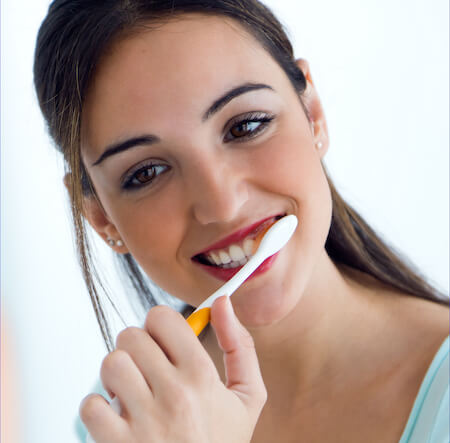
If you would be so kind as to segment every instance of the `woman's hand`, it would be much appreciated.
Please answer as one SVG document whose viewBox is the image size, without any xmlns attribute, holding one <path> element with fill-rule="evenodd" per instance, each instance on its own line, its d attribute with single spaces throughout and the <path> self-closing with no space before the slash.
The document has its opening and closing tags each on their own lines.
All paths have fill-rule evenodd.
<svg viewBox="0 0 450 443">
<path fill-rule="evenodd" d="M 214 303 L 211 313 L 211 320 L 220 346 L 223 351 L 227 380 L 225 386 L 222 382 L 212 360 L 181 314 L 164 305 L 150 309 L 144 329 L 130 327 L 121 332 L 117 339 L 117 349 L 106 356 L 101 367 L 101 376 L 104 387 L 112 395 L 117 395 L 123 411 L 119 416 L 102 396 L 93 394 L 86 397 L 80 407 L 80 416 L 96 443 L 249 443 L 267 395 L 260 371 L 252 337 L 235 316 L 229 297 L 221 297 Z"/>
</svg>

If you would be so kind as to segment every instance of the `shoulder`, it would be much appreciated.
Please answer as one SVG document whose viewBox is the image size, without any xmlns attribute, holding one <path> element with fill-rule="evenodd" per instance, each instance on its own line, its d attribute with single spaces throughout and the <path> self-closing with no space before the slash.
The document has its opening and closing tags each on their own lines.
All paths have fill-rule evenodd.
<svg viewBox="0 0 450 443">
<path fill-rule="evenodd" d="M 399 320 L 399 325 L 406 338 L 413 340 L 419 348 L 428 349 L 432 356 L 435 354 L 449 333 L 449 306 L 429 300 L 402 294 L 396 297 L 393 312 Z"/>
</svg>

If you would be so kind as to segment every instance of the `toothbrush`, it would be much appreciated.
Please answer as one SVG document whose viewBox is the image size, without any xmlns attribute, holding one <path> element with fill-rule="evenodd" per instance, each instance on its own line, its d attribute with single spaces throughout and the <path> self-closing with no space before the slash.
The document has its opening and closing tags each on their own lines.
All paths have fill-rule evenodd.
<svg viewBox="0 0 450 443">
<path fill-rule="evenodd" d="M 190 325 L 197 337 L 210 321 L 210 315 L 211 307 L 216 299 L 224 295 L 231 296 L 241 285 L 262 263 L 262 262 L 282 249 L 291 237 L 297 226 L 297 218 L 293 215 L 289 215 L 282 218 L 272 225 L 265 233 L 254 254 L 249 260 L 234 276 L 196 308 L 196 309 L 187 319 L 188 324 Z"/>
<path fill-rule="evenodd" d="M 286 244 L 294 233 L 298 223 L 297 218 L 293 215 L 289 215 L 282 218 L 268 228 L 260 242 L 255 253 L 249 260 L 235 275 L 197 307 L 196 309 L 186 320 L 196 335 L 198 336 L 210 321 L 210 315 L 211 307 L 216 299 L 224 295 L 231 296 L 244 282 L 262 263 L 262 262 L 282 249 Z M 120 405 L 117 396 L 110 401 L 111 408 L 120 415 L 121 411 Z M 89 433 L 87 436 L 86 443 L 95 443 Z"/>
</svg>

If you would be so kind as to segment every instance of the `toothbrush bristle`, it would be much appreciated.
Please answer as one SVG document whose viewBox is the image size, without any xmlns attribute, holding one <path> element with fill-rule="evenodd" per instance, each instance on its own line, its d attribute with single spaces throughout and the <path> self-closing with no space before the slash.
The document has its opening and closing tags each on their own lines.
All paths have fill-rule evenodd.
<svg viewBox="0 0 450 443">
<path fill-rule="evenodd" d="M 264 236 L 271 227 L 275 224 L 277 220 L 276 219 L 273 223 L 267 226 L 262 230 L 258 234 L 256 238 L 254 239 L 253 254 L 255 254 L 258 249 L 261 242 Z"/>
</svg>

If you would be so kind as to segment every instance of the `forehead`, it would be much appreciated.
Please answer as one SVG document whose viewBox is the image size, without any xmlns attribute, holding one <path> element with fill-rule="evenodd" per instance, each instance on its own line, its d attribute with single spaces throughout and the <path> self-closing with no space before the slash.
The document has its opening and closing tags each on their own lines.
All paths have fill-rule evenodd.
<svg viewBox="0 0 450 443">
<path fill-rule="evenodd" d="M 116 43 L 101 60 L 88 94 L 83 111 L 83 122 L 84 132 L 90 140 L 90 144 L 102 143 L 113 127 L 115 132 L 139 130 L 149 121 L 162 130 L 168 121 L 186 122 L 186 110 L 192 116 L 201 114 L 219 94 L 244 82 L 269 82 L 268 78 L 283 77 L 281 69 L 257 40 L 235 21 L 229 18 L 191 14 L 173 19 L 163 24 L 135 34 Z"/>
</svg>

